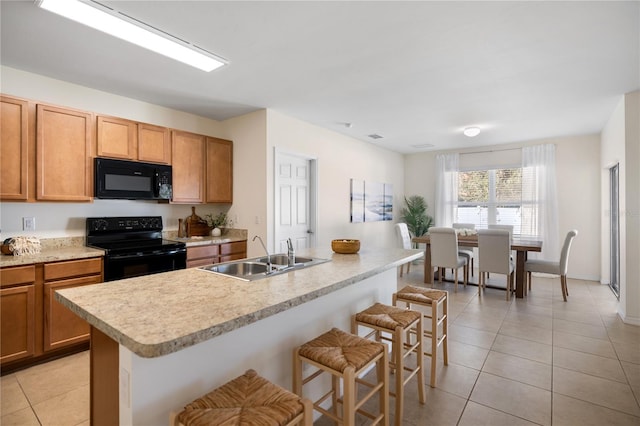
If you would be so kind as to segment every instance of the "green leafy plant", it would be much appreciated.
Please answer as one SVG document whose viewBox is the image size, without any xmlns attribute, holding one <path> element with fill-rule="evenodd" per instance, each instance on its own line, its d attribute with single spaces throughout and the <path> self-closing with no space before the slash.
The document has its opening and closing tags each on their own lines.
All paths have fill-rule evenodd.
<svg viewBox="0 0 640 426">
<path fill-rule="evenodd" d="M 227 222 L 227 215 L 225 212 L 221 212 L 216 215 L 212 214 L 209 214 L 205 215 L 205 219 L 208 225 L 209 226 L 213 228 L 220 228 L 226 226 Z"/>
<path fill-rule="evenodd" d="M 406 223 L 410 233 L 415 237 L 421 236 L 427 233 L 428 229 L 433 225 L 433 218 L 426 214 L 428 206 L 424 198 L 425 197 L 414 195 L 415 196 L 405 197 L 405 202 L 406 206 L 401 209 L 401 220 Z"/>
</svg>

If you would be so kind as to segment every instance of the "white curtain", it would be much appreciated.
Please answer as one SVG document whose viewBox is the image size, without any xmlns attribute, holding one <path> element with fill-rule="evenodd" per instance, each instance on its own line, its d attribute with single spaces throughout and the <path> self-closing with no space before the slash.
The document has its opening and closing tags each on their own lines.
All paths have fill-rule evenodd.
<svg viewBox="0 0 640 426">
<path fill-rule="evenodd" d="M 543 241 L 542 253 L 529 253 L 529 257 L 555 261 L 559 261 L 559 253 L 558 206 L 556 184 L 555 145 L 549 144 L 522 148 L 522 190 L 521 233 L 525 236 L 530 236 Z"/>
<path fill-rule="evenodd" d="M 455 153 L 452 154 L 440 154 L 436 156 L 436 193 L 435 220 L 436 226 L 444 227 L 442 226 L 450 227 L 456 220 L 457 215 L 458 187 L 459 155 Z"/>
</svg>

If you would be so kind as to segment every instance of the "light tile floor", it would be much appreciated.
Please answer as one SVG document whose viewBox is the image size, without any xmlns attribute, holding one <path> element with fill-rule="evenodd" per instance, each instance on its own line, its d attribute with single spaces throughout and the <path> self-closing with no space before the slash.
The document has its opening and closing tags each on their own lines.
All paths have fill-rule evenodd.
<svg viewBox="0 0 640 426">
<path fill-rule="evenodd" d="M 559 280 L 537 277 L 527 298 L 506 300 L 504 290 L 488 289 L 481 299 L 476 286 L 459 286 L 457 295 L 451 283 L 435 285 L 449 291 L 449 366 L 439 363 L 437 388 L 427 387 L 427 403 L 419 405 L 415 383 L 407 384 L 404 419 L 404 425 L 592 425 L 640 425 L 640 327 L 625 324 L 616 316 L 617 302 L 608 287 L 589 281 L 569 280 L 569 302 L 562 302 Z M 1 377 L 1 425 L 89 425 L 88 353 L 84 352 Z M 399 287 L 409 284 L 422 285 L 421 265 L 416 265 L 399 282 Z M 504 282 L 504 277 L 491 275 L 495 282 Z M 427 367 L 425 383 L 429 383 L 429 371 Z M 316 425 L 326 424 L 320 419 Z"/>
</svg>

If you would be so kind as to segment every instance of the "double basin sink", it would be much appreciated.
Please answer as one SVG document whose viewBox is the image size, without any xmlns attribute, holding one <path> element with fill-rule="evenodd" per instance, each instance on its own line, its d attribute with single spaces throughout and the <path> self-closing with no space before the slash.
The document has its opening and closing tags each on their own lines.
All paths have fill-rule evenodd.
<svg viewBox="0 0 640 426">
<path fill-rule="evenodd" d="M 201 270 L 218 274 L 246 281 L 252 281 L 284 273 L 295 270 L 302 269 L 330 261 L 330 259 L 314 258 L 295 256 L 295 261 L 293 265 L 289 266 L 287 254 L 274 254 L 269 258 L 266 256 L 203 266 L 198 268 Z"/>
</svg>

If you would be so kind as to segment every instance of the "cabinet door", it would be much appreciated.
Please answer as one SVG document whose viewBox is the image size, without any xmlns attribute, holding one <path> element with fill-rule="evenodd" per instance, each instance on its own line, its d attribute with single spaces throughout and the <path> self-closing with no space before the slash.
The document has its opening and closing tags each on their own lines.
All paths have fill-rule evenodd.
<svg viewBox="0 0 640 426">
<path fill-rule="evenodd" d="M 228 243 L 224 243 L 220 245 L 220 254 L 219 261 L 224 262 L 246 258 L 247 252 L 247 242 L 245 239 L 244 241 L 240 241 Z"/>
<path fill-rule="evenodd" d="M 232 141 L 209 137 L 207 137 L 206 144 L 206 177 L 206 203 L 232 203 L 233 199 L 233 145 Z"/>
<path fill-rule="evenodd" d="M 97 116 L 97 156 L 134 160 L 137 158 L 136 150 L 137 127 L 135 122 L 123 119 L 111 117 Z"/>
<path fill-rule="evenodd" d="M 210 244 L 212 245 L 207 245 L 191 247 L 187 247 L 187 268 L 202 266 L 212 264 L 218 262 L 219 246 L 214 244 Z"/>
<path fill-rule="evenodd" d="M 171 147 L 170 132 L 168 128 L 141 123 L 138 123 L 137 129 L 138 131 L 138 159 L 141 161 L 147 161 L 157 163 L 171 164 Z"/>
<path fill-rule="evenodd" d="M 30 285 L 0 289 L 0 330 L 1 334 L 0 345 L 0 363 L 5 363 L 29 357 L 34 355 L 35 347 L 35 285 Z"/>
<path fill-rule="evenodd" d="M 38 104 L 37 108 L 36 165 L 36 200 L 51 201 L 91 201 L 93 177 L 91 162 L 92 152 L 92 114 L 85 112 Z"/>
<path fill-rule="evenodd" d="M 204 198 L 205 136 L 179 131 L 172 131 L 172 156 L 173 178 L 173 197 L 172 202 L 177 203 L 203 203 Z"/>
<path fill-rule="evenodd" d="M 0 200 L 27 200 L 28 194 L 28 137 L 29 123 L 28 102 L 0 95 Z"/>
<path fill-rule="evenodd" d="M 85 277 L 44 283 L 44 343 L 43 347 L 44 351 L 48 351 L 90 340 L 89 339 L 90 327 L 88 323 L 76 315 L 67 308 L 56 301 L 54 293 L 57 290 L 76 287 L 93 284 L 101 282 L 101 276 L 89 276 Z"/>
</svg>

